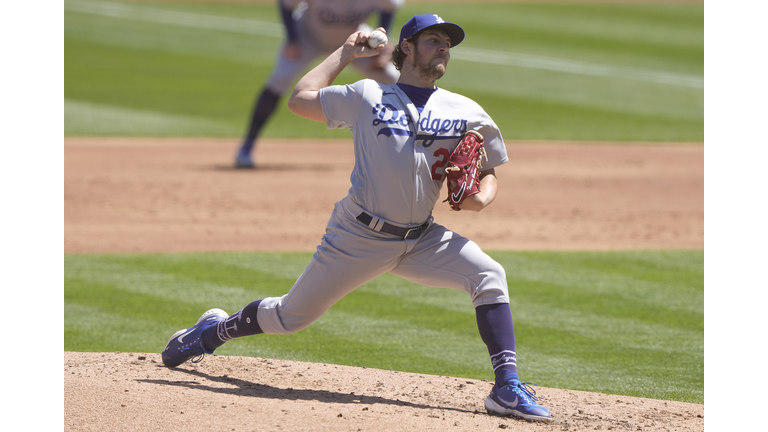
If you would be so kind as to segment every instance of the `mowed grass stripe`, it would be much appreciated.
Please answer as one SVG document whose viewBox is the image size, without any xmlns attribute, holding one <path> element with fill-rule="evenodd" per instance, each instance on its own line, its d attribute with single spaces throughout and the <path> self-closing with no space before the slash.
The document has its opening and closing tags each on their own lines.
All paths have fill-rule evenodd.
<svg viewBox="0 0 768 432">
<path fill-rule="evenodd" d="M 185 311 L 176 311 L 174 304 L 198 305 L 191 315 L 198 315 L 209 307 L 219 307 L 233 313 L 252 301 L 269 296 L 280 296 L 289 291 L 295 279 L 277 277 L 267 272 L 249 270 L 244 272 L 212 261 L 194 259 L 205 255 L 191 254 L 188 261 L 178 260 L 183 256 L 177 256 L 171 260 L 162 260 L 163 255 L 152 256 L 130 255 L 123 258 L 112 256 L 94 256 L 94 260 L 81 260 L 79 256 L 69 256 L 65 261 L 65 280 L 72 295 L 76 294 L 111 306 L 116 298 L 133 298 L 135 304 L 162 302 L 165 306 L 165 313 L 174 316 L 183 315 Z M 335 306 L 334 310 L 364 316 L 371 313 L 402 322 L 410 322 L 416 327 L 423 329 L 466 331 L 466 325 L 457 322 L 455 316 L 450 314 L 438 304 L 415 302 L 410 297 L 389 295 L 385 292 L 360 290 L 354 293 Z M 474 321 L 474 313 L 466 293 L 456 291 L 466 302 L 464 311 L 471 325 Z M 82 291 L 88 291 L 93 285 L 92 298 Z M 475 335 L 476 329 L 470 326 L 469 334 Z M 416 286 L 400 279 L 402 284 Z"/>
<path fill-rule="evenodd" d="M 553 253 L 538 254 L 538 259 L 525 258 L 521 253 L 494 253 L 495 258 L 507 268 L 510 283 L 512 305 L 516 315 L 524 316 L 533 321 L 538 317 L 556 318 L 563 325 L 579 321 L 578 328 L 589 329 L 588 323 L 598 317 L 607 323 L 595 327 L 616 328 L 618 322 L 633 321 L 625 330 L 635 329 L 637 334 L 652 334 L 667 329 L 687 335 L 703 330 L 703 289 L 692 288 L 684 284 L 663 283 L 616 275 L 619 264 L 604 266 L 602 273 L 587 270 L 588 260 L 565 262 L 561 258 L 570 258 L 573 254 L 560 254 L 559 261 L 545 259 Z M 197 254 L 163 255 L 93 256 L 94 260 L 81 260 L 78 255 L 65 258 L 65 278 L 112 286 L 141 294 L 150 294 L 168 300 L 232 308 L 239 308 L 251 301 L 268 296 L 280 296 L 289 290 L 305 261 L 309 259 L 309 254 L 293 254 L 275 259 L 271 257 L 247 259 L 247 254 L 241 256 Z M 428 326 L 434 319 L 419 322 L 419 310 L 435 309 L 434 313 L 445 311 L 474 315 L 468 295 L 460 291 L 419 286 L 390 275 L 384 275 L 358 289 L 340 307 L 371 311 Z M 590 254 L 592 262 L 607 261 L 616 253 Z M 286 265 L 277 276 L 268 268 L 277 262 Z M 248 267 L 245 271 L 231 265 L 233 261 Z M 627 267 L 638 267 L 625 257 L 623 261 Z M 674 273 L 682 281 L 687 280 L 679 270 Z M 438 329 L 450 325 L 450 321 L 438 324 Z M 695 274 L 687 278 L 700 283 Z M 653 272 L 649 269 L 641 270 L 647 275 Z M 699 255 L 695 252 L 681 255 Z"/>
<path fill-rule="evenodd" d="M 523 3 L 505 2 L 507 3 L 463 4 L 446 5 L 444 18 L 449 21 L 448 12 L 464 27 L 470 29 L 471 46 L 517 53 L 524 53 L 599 63 L 671 70 L 703 76 L 703 5 L 658 4 L 560 3 L 536 2 Z M 411 5 L 427 14 L 433 5 Z"/>
<path fill-rule="evenodd" d="M 96 134 L 106 136 L 112 135 L 123 136 L 175 136 L 187 133 L 194 133 L 205 134 L 210 133 L 225 134 L 231 130 L 231 126 L 202 118 L 170 114 L 148 110 L 140 110 L 64 99 L 65 121 L 65 134 L 72 135 L 79 135 Z"/>
<path fill-rule="evenodd" d="M 656 113 L 638 113 L 633 106 L 621 106 L 608 102 L 603 89 L 587 90 L 575 100 L 567 100 L 538 96 L 504 96 L 502 88 L 496 93 L 488 93 L 486 89 L 479 94 L 475 91 L 475 99 L 490 107 L 487 111 L 494 117 L 501 117 L 499 121 L 506 123 L 501 129 L 505 139 L 519 139 L 517 138 L 586 141 L 592 140 L 613 141 L 638 141 L 638 137 L 644 137 L 641 141 L 703 141 L 703 130 L 702 126 L 703 112 L 694 114 L 700 118 L 691 118 L 687 115 L 679 116 L 658 112 L 666 109 L 655 107 Z M 454 88 L 460 78 L 456 77 L 449 88 Z M 656 92 L 643 86 L 644 91 Z M 588 94 L 594 95 L 593 99 L 588 98 Z M 503 76 L 505 72 L 499 72 L 499 76 Z M 601 104 L 614 106 L 595 106 Z"/>
<path fill-rule="evenodd" d="M 297 335 L 242 339 L 227 345 L 216 353 L 224 355 L 254 355 L 355 365 L 366 364 L 370 367 L 409 367 L 416 372 L 418 364 L 429 363 L 436 373 L 481 376 L 487 376 L 488 360 L 474 324 L 474 314 L 458 318 L 442 311 L 415 307 L 399 307 L 400 303 L 390 304 L 384 309 L 397 311 L 389 314 L 381 310 L 360 309 L 357 303 L 372 304 L 387 303 L 383 296 L 363 294 L 339 304 L 310 328 Z M 161 350 L 170 335 L 178 329 L 190 326 L 203 310 L 222 303 L 231 303 L 233 297 L 242 296 L 244 291 L 179 277 L 171 272 L 137 271 L 134 259 L 127 266 L 96 264 L 86 271 L 71 262 L 67 263 L 65 322 L 72 323 L 65 326 L 66 350 L 74 350 L 71 345 L 83 345 L 79 350 L 94 351 L 108 350 L 157 352 Z M 409 359 L 392 363 L 390 353 Z M 211 305 L 201 305 L 205 293 L 209 294 Z M 466 354 L 467 345 L 477 348 Z M 242 301 L 241 307 L 257 297 Z M 228 312 L 236 313 L 236 308 L 229 308 Z"/>
<path fill-rule="evenodd" d="M 512 295 L 513 301 L 525 301 L 543 304 L 568 310 L 586 312 L 605 317 L 624 319 L 631 319 L 650 324 L 657 324 L 694 330 L 703 330 L 703 313 L 699 312 L 656 306 L 656 302 L 627 298 L 641 295 L 651 291 L 640 288 L 632 288 L 632 284 L 626 281 L 614 291 L 609 292 L 604 288 L 602 293 L 591 292 L 576 285 L 569 285 L 567 281 L 556 285 L 536 282 L 520 281 L 519 285 L 526 285 L 526 290 Z M 630 289 L 635 296 L 625 295 Z M 673 298 L 672 302 L 680 300 Z M 620 289 L 626 287 L 624 291 Z"/>
<path fill-rule="evenodd" d="M 514 4 L 492 3 L 479 5 L 442 4 L 441 14 L 458 17 L 472 37 L 456 49 L 452 71 L 441 80 L 441 86 L 476 100 L 495 119 L 506 139 L 608 140 L 613 141 L 703 141 L 703 6 L 655 5 Z M 246 33 L 157 23 L 65 11 L 65 99 L 80 103 L 126 109 L 133 114 L 116 123 L 92 116 L 92 111 L 66 108 L 66 135 L 242 136 L 255 96 L 272 70 L 282 37 L 265 38 Z M 280 26 L 273 4 L 257 5 L 179 2 L 147 6 L 127 3 L 120 7 L 164 9 L 163 16 L 210 17 L 212 22 L 262 22 Z M 287 138 L 316 137 L 349 138 L 348 130 L 327 130 L 323 124 L 299 120 L 282 103 L 264 130 L 264 137 Z M 146 119 L 161 112 L 172 119 L 201 118 L 201 122 L 179 132 L 184 122 L 169 122 L 167 127 Z M 433 6 L 407 3 L 394 24 L 397 29 L 413 13 L 432 11 Z M 353 70 L 344 70 L 336 83 L 354 82 L 362 77 Z M 477 63 L 481 60 L 505 64 Z"/>
<path fill-rule="evenodd" d="M 214 61 L 221 59 L 251 66 L 257 65 L 263 62 L 273 63 L 281 43 L 281 38 L 268 39 L 241 35 L 218 31 L 168 26 L 103 17 L 96 17 L 74 13 L 65 12 L 66 37 L 68 43 L 89 43 L 124 49 L 155 51 L 175 54 L 192 55 L 209 58 Z"/>
<path fill-rule="evenodd" d="M 505 267 L 513 306 L 526 304 L 552 307 L 563 312 L 602 316 L 608 319 L 631 319 L 650 325 L 659 325 L 696 331 L 703 329 L 703 251 L 577 253 L 508 253 L 495 251 L 490 254 Z M 422 287 L 390 275 L 384 275 L 358 289 L 358 291 L 375 291 L 425 304 L 439 304 L 443 309 L 460 312 L 473 311 L 466 293 L 451 290 Z"/>
<path fill-rule="evenodd" d="M 66 11 L 97 15 L 107 17 L 150 22 L 160 24 L 211 30 L 227 31 L 261 36 L 271 38 L 280 38 L 284 29 L 280 24 L 269 22 L 185 12 L 173 11 L 153 7 L 141 6 L 115 2 L 103 2 L 68 0 L 64 3 Z"/>
<path fill-rule="evenodd" d="M 276 23 L 263 21 L 167 10 L 157 8 L 110 2 L 87 2 L 71 0 L 65 3 L 65 11 L 99 15 L 105 17 L 133 20 L 205 30 L 216 30 L 278 38 L 282 38 L 282 27 Z M 527 54 L 492 51 L 464 46 L 458 49 L 456 59 L 467 60 L 477 63 L 503 64 L 515 66 L 591 75 L 624 77 L 630 79 L 647 80 L 675 85 L 692 86 L 703 89 L 703 78 L 698 76 L 682 75 L 670 72 L 628 68 L 549 57 L 533 56 Z M 580 42 L 586 45 L 611 43 L 616 51 L 626 51 L 637 47 L 638 43 L 636 38 L 621 41 L 618 37 L 605 42 L 602 34 L 586 36 L 574 32 L 569 35 L 568 41 L 573 44 L 579 38 L 585 39 Z M 668 47 L 662 40 L 655 43 L 646 42 L 647 48 L 640 46 L 640 50 L 655 52 L 665 49 L 676 49 Z M 532 36 L 529 28 L 524 37 Z M 689 51 L 678 49 L 680 55 Z M 514 39 L 514 33 L 505 35 Z M 514 32 L 520 29 L 509 28 Z"/>
<path fill-rule="evenodd" d="M 66 80 L 65 85 L 65 98 L 74 100 L 110 105 L 118 98 L 120 106 L 138 109 L 200 117 L 225 123 L 232 121 L 230 117 L 233 110 L 229 105 L 233 99 L 252 100 L 252 95 L 243 96 L 243 83 L 252 78 L 254 68 L 235 62 L 220 60 L 213 62 L 203 56 L 191 54 L 106 46 L 91 42 L 71 42 L 72 50 L 68 52 L 65 73 L 80 76 L 82 80 Z M 229 80 L 222 80 L 222 70 L 226 70 Z"/>
<path fill-rule="evenodd" d="M 492 256 L 507 268 L 520 364 L 525 378 L 541 385 L 648 397 L 703 402 L 703 255 L 702 251 L 644 252 L 491 252 Z M 192 254 L 65 255 L 65 350 L 158 352 L 172 333 L 191 324 L 209 307 L 221 307 L 232 314 L 252 300 L 286 293 L 309 260 L 312 254 L 206 253 Z M 362 366 L 483 379 L 492 377 L 485 346 L 480 339 L 468 295 L 462 291 L 419 286 L 390 275 L 383 275 L 345 297 L 309 328 L 289 336 L 266 335 L 233 341 L 216 352 L 222 355 L 251 355 Z"/>
<path fill-rule="evenodd" d="M 166 262 L 195 260 L 202 265 L 217 264 L 229 266 L 240 271 L 251 271 L 267 273 L 276 277 L 286 278 L 295 281 L 304 270 L 311 260 L 312 254 L 304 252 L 260 253 L 228 253 L 184 254 L 165 254 L 158 257 L 158 259 Z"/>
<path fill-rule="evenodd" d="M 485 346 L 480 339 L 474 324 L 474 318 L 468 320 L 464 317 L 453 317 L 464 325 L 441 328 L 436 323 L 425 325 L 393 316 L 386 316 L 370 311 L 351 312 L 333 308 L 310 328 L 316 336 L 308 339 L 309 345 L 314 340 L 329 340 L 317 353 L 321 356 L 331 356 L 335 361 L 344 361 L 340 364 L 363 365 L 370 367 L 380 367 L 389 364 L 419 364 L 411 359 L 388 359 L 386 353 L 397 352 L 399 357 L 406 357 L 413 354 L 426 361 L 433 373 L 463 376 L 468 373 L 479 378 L 488 378 L 490 371 L 490 363 Z M 446 316 L 443 312 L 421 311 L 424 317 Z M 418 372 L 418 366 L 407 371 Z M 438 369 L 434 369 L 437 364 L 443 365 Z"/>
<path fill-rule="evenodd" d="M 230 308 L 243 305 L 264 295 L 258 291 L 233 284 L 245 279 L 258 281 L 260 274 L 239 275 L 236 273 L 228 276 L 225 272 L 207 272 L 212 269 L 202 270 L 207 276 L 201 278 L 195 275 L 195 263 L 176 267 L 170 266 L 163 269 L 153 268 L 151 259 L 131 257 L 121 263 L 111 256 L 98 257 L 88 260 L 67 256 L 65 260 L 65 281 L 82 284 L 84 289 L 93 284 L 112 287 L 134 295 L 149 295 L 169 305 L 179 302 L 203 305 L 215 304 L 211 307 Z M 266 274 L 264 281 L 266 286 L 273 285 L 278 281 Z M 217 282 L 210 282 L 218 277 L 222 278 Z M 93 295 L 98 296 L 98 291 L 94 290 Z M 143 267 L 141 263 L 146 263 L 148 267 Z"/>
<path fill-rule="evenodd" d="M 166 329 L 162 322 L 149 318 L 141 318 L 136 316 L 123 314 L 108 307 L 69 300 L 65 300 L 65 308 L 64 347 L 65 351 L 106 352 L 120 351 L 125 352 L 161 352 L 170 336 L 177 330 L 186 327 L 190 323 L 180 324 L 178 328 L 166 335 L 159 334 Z M 131 297 L 126 297 L 124 301 L 131 301 Z M 158 314 L 155 318 L 162 316 Z"/>
<path fill-rule="evenodd" d="M 660 71 L 624 67 L 576 61 L 558 58 L 480 49 L 476 48 L 457 48 L 452 55 L 452 59 L 464 60 L 476 63 L 482 63 L 543 70 L 603 77 L 611 77 L 702 89 L 704 85 L 703 77 L 691 75 Z"/>
<path fill-rule="evenodd" d="M 529 283 L 565 287 L 596 295 L 613 295 L 628 301 L 643 303 L 646 308 L 662 308 L 682 312 L 703 312 L 703 251 L 661 251 L 657 252 L 607 252 L 561 253 L 557 252 L 535 253 L 493 253 L 493 257 L 505 266 L 508 278 L 518 279 L 523 287 Z M 666 258 L 667 262 L 646 259 L 654 255 Z M 690 268 L 692 257 L 696 260 L 695 264 L 699 268 Z"/>
<path fill-rule="evenodd" d="M 675 322 L 666 324 L 655 320 L 647 321 L 628 314 L 605 314 L 601 308 L 594 312 L 588 309 L 579 309 L 580 302 L 573 302 L 573 298 L 546 301 L 536 285 L 522 283 L 518 286 L 526 286 L 525 295 L 519 291 L 511 293 L 511 307 L 514 320 L 527 323 L 543 328 L 566 328 L 584 337 L 616 339 L 625 338 L 625 342 L 636 348 L 662 349 L 672 352 L 682 352 L 703 348 L 703 339 L 698 339 L 703 329 L 695 324 L 684 323 L 681 327 Z M 390 298 L 395 297 L 402 300 L 397 307 L 404 307 L 415 304 L 417 316 L 419 308 L 432 306 L 448 313 L 449 320 L 455 320 L 457 316 L 468 317 L 462 326 L 474 321 L 474 311 L 467 295 L 460 291 L 424 287 L 412 284 L 390 275 L 384 275 L 358 289 L 340 304 L 348 301 L 360 304 L 360 308 L 376 312 L 393 302 Z M 382 296 L 381 303 L 367 303 L 362 293 L 374 292 Z M 693 321 L 698 322 L 699 315 L 693 315 Z M 639 307 L 655 309 L 654 305 Z M 405 313 L 403 319 L 409 319 L 409 313 Z M 628 309 L 638 308 L 638 306 L 628 306 Z"/>
<path fill-rule="evenodd" d="M 671 121 L 702 121 L 703 111 L 694 108 L 703 106 L 703 91 L 690 88 L 674 87 L 656 83 L 631 83 L 625 79 L 612 77 L 598 78 L 587 76 L 570 75 L 549 71 L 541 71 L 519 68 L 489 67 L 478 70 L 467 63 L 457 63 L 451 66 L 453 74 L 444 76 L 445 88 L 461 88 L 463 93 L 472 94 L 474 98 L 491 101 L 489 107 L 494 107 L 494 98 L 504 99 L 515 98 L 517 103 L 532 103 L 538 101 L 573 110 L 584 109 L 595 110 L 593 114 L 616 111 L 629 115 L 667 118 Z M 496 81 L 503 84 L 490 88 L 486 83 Z M 462 79 L 471 74 L 475 74 L 475 80 Z M 664 103 L 660 103 L 659 96 L 663 94 Z M 505 85 L 505 83 L 520 83 L 520 85 Z"/>
<path fill-rule="evenodd" d="M 521 301 L 514 298 L 511 305 L 514 320 L 536 328 L 543 332 L 553 330 L 566 329 L 575 336 L 596 340 L 603 339 L 620 342 L 622 346 L 634 349 L 660 350 L 671 354 L 680 353 L 703 352 L 703 341 L 700 329 L 687 329 L 639 320 L 631 317 L 615 317 L 564 308 L 553 307 L 530 301 Z"/>
<path fill-rule="evenodd" d="M 541 348 L 547 341 L 538 342 L 518 349 L 518 367 L 524 372 L 524 379 L 553 388 L 560 388 L 666 400 L 673 400 L 696 403 L 704 403 L 703 380 L 703 369 L 698 357 L 675 358 L 674 362 L 662 354 L 657 356 L 639 356 L 632 362 L 624 364 L 608 364 L 603 359 L 615 356 L 615 351 L 605 352 L 594 351 L 594 358 L 581 358 L 570 353 L 562 354 Z"/>
</svg>

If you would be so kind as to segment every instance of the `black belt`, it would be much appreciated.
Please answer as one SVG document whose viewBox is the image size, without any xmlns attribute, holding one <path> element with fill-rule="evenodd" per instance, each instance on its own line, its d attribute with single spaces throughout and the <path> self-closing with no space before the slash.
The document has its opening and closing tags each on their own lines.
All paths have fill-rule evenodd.
<svg viewBox="0 0 768 432">
<path fill-rule="evenodd" d="M 410 228 L 400 227 L 384 222 L 383 223 L 378 231 L 396 236 L 402 239 L 414 239 L 419 237 L 422 233 L 430 225 L 430 219 L 416 227 Z M 365 212 L 363 212 L 355 218 L 370 228 L 370 224 L 373 219 L 373 216 Z"/>
</svg>

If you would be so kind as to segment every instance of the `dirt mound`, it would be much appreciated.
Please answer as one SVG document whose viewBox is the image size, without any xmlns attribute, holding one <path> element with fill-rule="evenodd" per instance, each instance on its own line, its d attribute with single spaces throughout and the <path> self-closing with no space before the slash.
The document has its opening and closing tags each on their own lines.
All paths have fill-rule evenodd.
<svg viewBox="0 0 768 432">
<path fill-rule="evenodd" d="M 65 430 L 113 432 L 161 430 L 210 431 L 469 431 L 505 429 L 516 431 L 616 430 L 621 431 L 704 431 L 704 405 L 536 387 L 541 403 L 551 410 L 555 421 L 549 423 L 533 422 L 488 415 L 482 404 L 493 383 L 487 381 L 272 359 L 208 355 L 200 364 L 186 364 L 174 369 L 163 367 L 159 354 L 113 353 L 66 353 L 64 357 Z"/>
</svg>

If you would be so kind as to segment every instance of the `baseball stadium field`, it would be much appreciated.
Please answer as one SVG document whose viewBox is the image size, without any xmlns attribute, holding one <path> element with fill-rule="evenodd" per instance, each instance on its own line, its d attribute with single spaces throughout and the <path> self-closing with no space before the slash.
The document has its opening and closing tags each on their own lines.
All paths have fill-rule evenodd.
<svg viewBox="0 0 768 432">
<path fill-rule="evenodd" d="M 284 294 L 301 273 L 321 237 L 333 204 L 347 194 L 353 159 L 350 134 L 291 115 L 283 100 L 256 147 L 259 170 L 238 170 L 231 166 L 255 96 L 270 70 L 284 34 L 273 1 L 115 1 L 65 0 L 64 359 L 64 430 L 377 430 L 590 430 L 699 431 L 704 429 L 704 170 L 703 2 L 450 2 L 408 1 L 395 18 L 396 30 L 413 14 L 437 12 L 467 28 L 468 38 L 452 51 L 451 72 L 437 84 L 475 99 L 494 117 L 506 141 L 511 162 L 497 169 L 501 189 L 494 204 L 478 215 L 436 207 L 434 218 L 475 241 L 506 269 L 517 339 L 519 368 L 554 416 L 551 424 L 530 423 L 486 414 L 482 401 L 493 384 L 493 371 L 476 326 L 474 311 L 464 292 L 420 286 L 390 275 L 377 278 L 345 297 L 312 326 L 293 335 L 249 337 L 230 342 L 198 364 L 165 369 L 159 355 L 171 333 L 190 324 L 212 304 L 231 313 L 254 299 Z M 357 81 L 355 71 L 343 71 L 338 82 Z"/>
</svg>

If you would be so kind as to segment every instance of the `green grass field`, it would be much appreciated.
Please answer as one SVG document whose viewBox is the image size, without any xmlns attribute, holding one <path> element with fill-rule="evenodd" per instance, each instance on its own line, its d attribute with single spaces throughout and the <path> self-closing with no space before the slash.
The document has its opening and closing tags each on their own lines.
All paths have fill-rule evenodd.
<svg viewBox="0 0 768 432">
<path fill-rule="evenodd" d="M 673 4 L 489 3 L 463 4 L 406 4 L 393 25 L 397 30 L 413 13 L 440 13 L 446 20 L 460 22 L 469 35 L 454 51 L 448 74 L 438 85 L 475 99 L 491 114 L 507 139 L 544 139 L 702 142 L 704 134 L 703 85 L 703 5 Z M 703 403 L 704 337 L 703 251 L 573 252 L 497 252 L 491 255 L 507 268 L 522 377 L 543 386 Z M 253 99 L 270 72 L 283 33 L 274 4 L 65 1 L 65 136 L 196 136 L 239 137 L 243 132 Z M 232 314 L 252 300 L 285 294 L 310 259 L 310 254 L 204 253 L 194 254 L 64 255 L 65 351 L 160 352 L 171 333 L 190 324 L 208 307 L 221 307 Z M 386 274 L 363 286 L 337 304 L 316 324 L 292 336 L 262 336 L 232 341 L 216 354 L 273 357 L 484 379 L 493 378 L 487 354 L 478 334 L 469 300 L 463 292 L 421 287 Z M 326 131 L 324 125 L 296 118 L 282 105 L 264 132 L 267 137 L 349 137 L 349 131 Z M 360 77 L 345 71 L 338 80 L 347 83 Z"/>
<path fill-rule="evenodd" d="M 704 64 L 703 5 L 673 4 L 491 3 L 461 4 L 407 4 L 397 15 L 390 39 L 394 39 L 403 23 L 413 14 L 439 12 L 445 19 L 459 22 L 469 34 L 463 43 L 452 51 L 453 58 L 447 75 L 438 85 L 473 98 L 491 114 L 507 139 L 619 140 L 626 141 L 703 141 L 703 70 Z M 254 97 L 269 76 L 283 33 L 274 4 L 151 2 L 113 2 L 65 0 L 65 135 L 173 136 L 209 136 L 238 137 L 243 134 Z M 326 131 L 324 125 L 297 118 L 283 104 L 265 130 L 265 137 L 348 137 L 348 131 Z M 343 72 L 338 82 L 350 82 L 361 78 L 355 72 Z"/>
<path fill-rule="evenodd" d="M 704 326 L 703 251 L 640 251 L 630 252 L 492 252 L 492 256 L 507 268 L 518 347 L 518 362 L 524 379 L 546 386 L 661 399 L 703 403 Z M 312 256 L 308 253 L 200 253 L 192 254 L 65 255 L 65 351 L 95 351 L 160 352 L 172 333 L 191 324 L 209 307 L 220 307 L 232 314 L 253 300 L 286 293 Z M 486 348 L 479 337 L 470 301 L 465 292 L 419 286 L 386 274 L 353 292 L 307 329 L 290 336 L 263 335 L 232 341 L 218 350 L 216 354 L 269 357 L 482 379 L 493 379 Z"/>
</svg>

